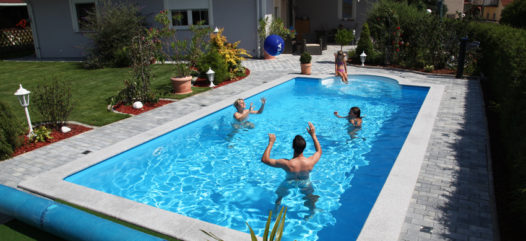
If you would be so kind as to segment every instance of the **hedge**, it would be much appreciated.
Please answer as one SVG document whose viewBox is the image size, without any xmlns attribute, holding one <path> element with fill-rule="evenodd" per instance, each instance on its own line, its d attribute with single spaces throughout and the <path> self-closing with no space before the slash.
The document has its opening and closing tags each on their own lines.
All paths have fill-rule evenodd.
<svg viewBox="0 0 526 241">
<path fill-rule="evenodd" d="M 526 225 L 526 138 L 522 135 L 526 134 L 526 30 L 490 23 L 482 23 L 474 22 L 467 25 L 471 40 L 480 41 L 482 56 L 478 63 L 478 67 L 485 76 L 482 80 L 482 85 L 484 90 L 488 112 L 487 113 L 492 148 L 492 157 L 495 168 L 497 187 L 497 200 L 503 240 L 516 238 Z M 514 237 L 505 237 L 510 235 Z"/>
<path fill-rule="evenodd" d="M 19 136 L 23 134 L 24 130 L 21 123 L 18 119 L 14 114 L 11 109 L 6 103 L 0 102 L 0 160 L 7 159 L 11 157 L 13 150 L 17 147 L 22 143 L 22 139 Z"/>
</svg>

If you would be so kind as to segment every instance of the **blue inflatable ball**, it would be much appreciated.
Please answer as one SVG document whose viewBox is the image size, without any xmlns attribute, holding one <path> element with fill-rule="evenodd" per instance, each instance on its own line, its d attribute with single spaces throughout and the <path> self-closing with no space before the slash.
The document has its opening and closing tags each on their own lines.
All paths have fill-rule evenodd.
<svg viewBox="0 0 526 241">
<path fill-rule="evenodd" d="M 269 55 L 276 56 L 280 54 L 281 54 L 284 49 L 284 41 L 280 36 L 276 35 L 270 35 L 265 39 L 264 44 L 264 49 Z"/>
</svg>

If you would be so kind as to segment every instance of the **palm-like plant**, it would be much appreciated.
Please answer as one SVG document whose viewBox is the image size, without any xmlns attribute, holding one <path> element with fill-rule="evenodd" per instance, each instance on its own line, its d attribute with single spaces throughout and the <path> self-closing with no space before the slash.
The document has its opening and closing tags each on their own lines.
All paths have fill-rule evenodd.
<svg viewBox="0 0 526 241">
<path fill-rule="evenodd" d="M 278 215 L 275 223 L 274 224 L 272 231 L 270 233 L 270 237 L 269 235 L 271 218 L 272 216 L 272 211 L 269 211 L 269 215 L 266 224 L 263 237 L 263 241 L 279 241 L 281 240 L 284 228 L 285 220 L 285 216 L 287 211 L 287 207 L 282 207 L 279 214 Z M 224 241 L 224 240 L 210 232 L 204 231 L 206 230 L 201 230 L 202 232 L 218 241 Z M 248 223 L 247 224 L 248 228 L 249 226 L 252 241 L 258 241 L 257 237 L 252 229 Z"/>
<path fill-rule="evenodd" d="M 281 240 L 284 228 L 285 218 L 286 213 L 287 211 L 286 207 L 282 207 L 278 215 L 273 227 L 272 231 L 270 233 L 270 237 L 269 235 L 271 218 L 272 216 L 272 211 L 269 211 L 269 215 L 267 220 L 263 237 L 263 241 L 275 241 L 273 240 L 279 241 Z M 248 228 L 249 226 L 252 241 L 257 241 L 257 238 L 254 232 L 248 223 L 247 224 Z M 276 237 L 277 234 L 277 239 Z"/>
</svg>

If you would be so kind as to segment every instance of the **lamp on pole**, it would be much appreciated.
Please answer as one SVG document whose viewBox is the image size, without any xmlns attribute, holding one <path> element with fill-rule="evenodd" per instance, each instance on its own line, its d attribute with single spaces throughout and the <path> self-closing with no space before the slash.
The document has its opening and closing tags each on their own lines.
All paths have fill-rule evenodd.
<svg viewBox="0 0 526 241">
<path fill-rule="evenodd" d="M 219 32 L 219 31 L 218 27 L 215 27 L 214 31 L 212 32 L 217 33 Z"/>
<path fill-rule="evenodd" d="M 30 98 L 29 97 L 30 91 L 27 90 L 23 88 L 21 84 L 18 90 L 13 94 L 18 97 L 19 101 L 21 106 L 24 107 L 27 120 L 29 127 L 29 132 L 28 136 L 30 137 L 30 136 L 34 135 L 32 126 L 29 113 L 28 111 L 28 107 L 30 102 Z"/>
<path fill-rule="evenodd" d="M 206 73 L 210 82 L 210 86 L 208 87 L 212 88 L 215 87 L 214 82 L 213 84 L 215 72 L 209 67 L 209 69 Z"/>
<path fill-rule="evenodd" d="M 360 53 L 360 58 L 362 65 L 360 66 L 364 66 L 364 63 L 367 55 L 366 55 L 364 51 L 363 51 L 361 55 Z"/>
</svg>

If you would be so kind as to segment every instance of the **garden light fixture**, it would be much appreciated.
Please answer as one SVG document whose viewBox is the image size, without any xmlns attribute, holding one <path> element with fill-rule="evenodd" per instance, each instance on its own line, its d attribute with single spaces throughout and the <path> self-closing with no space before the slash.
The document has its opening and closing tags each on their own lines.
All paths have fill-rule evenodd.
<svg viewBox="0 0 526 241">
<path fill-rule="evenodd" d="M 364 51 L 363 50 L 361 55 L 360 53 L 360 58 L 362 65 L 360 66 L 364 66 L 364 63 L 367 55 L 366 55 Z"/>
<path fill-rule="evenodd" d="M 16 96 L 17 96 L 22 107 L 24 107 L 27 120 L 29 127 L 29 132 L 28 136 L 30 137 L 35 134 L 33 134 L 33 130 L 28 109 L 29 104 L 30 100 L 29 96 L 30 92 L 22 87 L 21 83 L 20 86 L 18 90 L 13 94 Z"/>
<path fill-rule="evenodd" d="M 219 31 L 218 27 L 215 27 L 214 32 L 214 33 L 218 33 Z"/>
<path fill-rule="evenodd" d="M 210 86 L 208 87 L 212 88 L 215 87 L 214 82 L 213 84 L 215 72 L 209 67 L 209 69 L 206 73 L 210 82 Z"/>
</svg>

